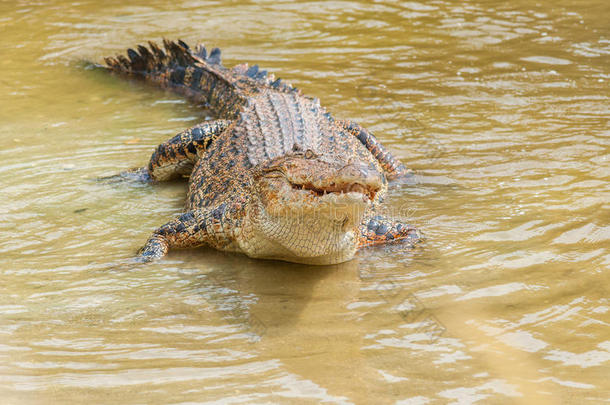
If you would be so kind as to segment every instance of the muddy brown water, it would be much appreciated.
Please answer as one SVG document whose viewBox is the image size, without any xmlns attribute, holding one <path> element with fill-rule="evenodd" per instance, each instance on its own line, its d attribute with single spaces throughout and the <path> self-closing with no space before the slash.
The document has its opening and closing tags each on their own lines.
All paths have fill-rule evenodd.
<svg viewBox="0 0 610 405">
<path fill-rule="evenodd" d="M 610 400 L 610 152 L 610 3 L 604 0 L 374 2 L 202 1 L 78 1 L 0 1 L 0 400 L 3 404 L 168 403 L 597 404 Z M 395 246 L 364 250 L 350 263 L 328 267 L 299 266 L 204 250 L 174 252 L 158 263 L 128 268 L 120 263 L 134 254 L 154 228 L 180 212 L 186 189 L 181 181 L 165 185 L 101 184 L 92 179 L 145 163 L 155 145 L 209 114 L 177 96 L 86 69 L 81 60 L 98 61 L 136 43 L 166 37 L 222 47 L 225 64 L 257 63 L 320 99 L 338 117 L 351 118 L 367 126 L 417 173 L 417 183 L 392 189 L 387 209 L 421 227 L 429 240 L 414 252 Z"/>
</svg>

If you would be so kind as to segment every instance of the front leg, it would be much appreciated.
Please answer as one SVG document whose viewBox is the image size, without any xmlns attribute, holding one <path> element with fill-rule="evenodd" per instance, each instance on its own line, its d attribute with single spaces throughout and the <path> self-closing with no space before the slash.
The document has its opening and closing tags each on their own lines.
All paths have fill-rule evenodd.
<svg viewBox="0 0 610 405">
<path fill-rule="evenodd" d="M 198 154 L 207 149 L 210 143 L 230 125 L 230 121 L 224 120 L 216 120 L 199 124 L 180 133 L 169 140 L 159 145 L 153 153 L 146 169 L 152 180 L 159 181 L 163 181 L 189 174 L 192 170 L 194 164 L 198 158 Z"/>
<path fill-rule="evenodd" d="M 366 129 L 354 122 L 346 120 L 336 120 L 335 124 L 358 139 L 380 164 L 386 174 L 387 178 L 391 180 L 411 175 L 413 173 L 405 167 L 398 159 L 377 140 L 377 138 Z"/>
<path fill-rule="evenodd" d="M 159 228 L 153 233 L 139 253 L 141 260 L 146 261 L 151 261 L 162 257 L 166 255 L 169 249 L 178 248 L 191 248 L 206 245 L 221 248 L 232 242 L 232 238 L 228 230 L 230 227 L 227 221 L 227 204 L 221 204 L 218 208 L 190 211 L 167 223 Z"/>
<path fill-rule="evenodd" d="M 423 239 L 422 235 L 415 227 L 396 221 L 385 218 L 381 216 L 373 216 L 365 219 L 360 226 L 360 230 L 359 247 L 383 244 L 397 241 L 406 242 L 412 246 Z"/>
</svg>

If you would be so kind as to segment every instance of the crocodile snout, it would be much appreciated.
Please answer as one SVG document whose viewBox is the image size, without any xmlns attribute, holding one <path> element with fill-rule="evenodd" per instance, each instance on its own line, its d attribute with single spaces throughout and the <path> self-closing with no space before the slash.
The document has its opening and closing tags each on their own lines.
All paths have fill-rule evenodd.
<svg viewBox="0 0 610 405">
<path fill-rule="evenodd" d="M 377 170 L 374 166 L 365 164 L 358 162 L 350 162 L 350 163 L 338 170 L 335 175 L 335 183 L 340 183 L 347 185 L 347 189 L 351 191 L 357 191 L 362 189 L 366 189 L 369 191 L 377 192 L 382 187 L 383 183 L 382 175 Z"/>
</svg>

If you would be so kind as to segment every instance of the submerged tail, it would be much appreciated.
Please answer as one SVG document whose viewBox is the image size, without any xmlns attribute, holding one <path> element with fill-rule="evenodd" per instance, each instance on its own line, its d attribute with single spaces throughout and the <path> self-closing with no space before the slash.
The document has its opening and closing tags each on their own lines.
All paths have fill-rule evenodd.
<svg viewBox="0 0 610 405">
<path fill-rule="evenodd" d="M 197 102 L 204 102 L 222 118 L 230 119 L 236 117 L 244 104 L 246 104 L 249 94 L 256 92 L 262 86 L 288 92 L 297 90 L 270 75 L 265 71 L 259 71 L 257 64 L 249 68 L 247 64 L 236 65 L 232 70 L 222 66 L 219 48 L 214 48 L 209 54 L 204 46 L 199 45 L 193 50 L 181 40 L 175 41 L 163 40 L 163 49 L 153 42 L 149 42 L 149 48 L 139 45 L 136 50 L 128 48 L 127 55 L 105 58 L 106 67 L 114 72 L 143 79 L 178 92 Z"/>
</svg>

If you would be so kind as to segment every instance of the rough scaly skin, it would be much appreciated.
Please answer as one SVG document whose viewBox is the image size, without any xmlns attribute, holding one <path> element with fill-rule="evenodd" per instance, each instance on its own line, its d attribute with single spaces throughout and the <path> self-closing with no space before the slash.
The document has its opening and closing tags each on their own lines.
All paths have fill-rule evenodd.
<svg viewBox="0 0 610 405">
<path fill-rule="evenodd" d="M 228 70 L 220 63 L 220 50 L 214 49 L 210 54 L 200 45 L 194 51 L 181 41 L 176 42 L 164 41 L 164 50 L 153 43 L 127 52 L 128 57 L 106 58 L 106 67 L 116 73 L 140 78 L 180 93 L 197 102 L 204 103 L 216 112 L 221 119 L 202 123 L 179 134 L 156 148 L 147 167 L 138 171 L 141 178 L 161 181 L 180 176 L 189 176 L 189 185 L 184 214 L 156 230 L 141 251 L 141 257 L 147 260 L 162 257 L 171 248 L 185 248 L 206 245 L 217 249 L 244 253 L 251 257 L 276 259 L 311 264 L 330 264 L 351 260 L 358 247 L 401 240 L 411 244 L 420 239 L 414 227 L 377 216 L 374 211 L 387 189 L 387 180 L 405 175 L 409 172 L 367 130 L 352 122 L 336 120 L 320 106 L 318 100 L 303 96 L 299 91 L 254 66 L 242 64 Z"/>
</svg>

